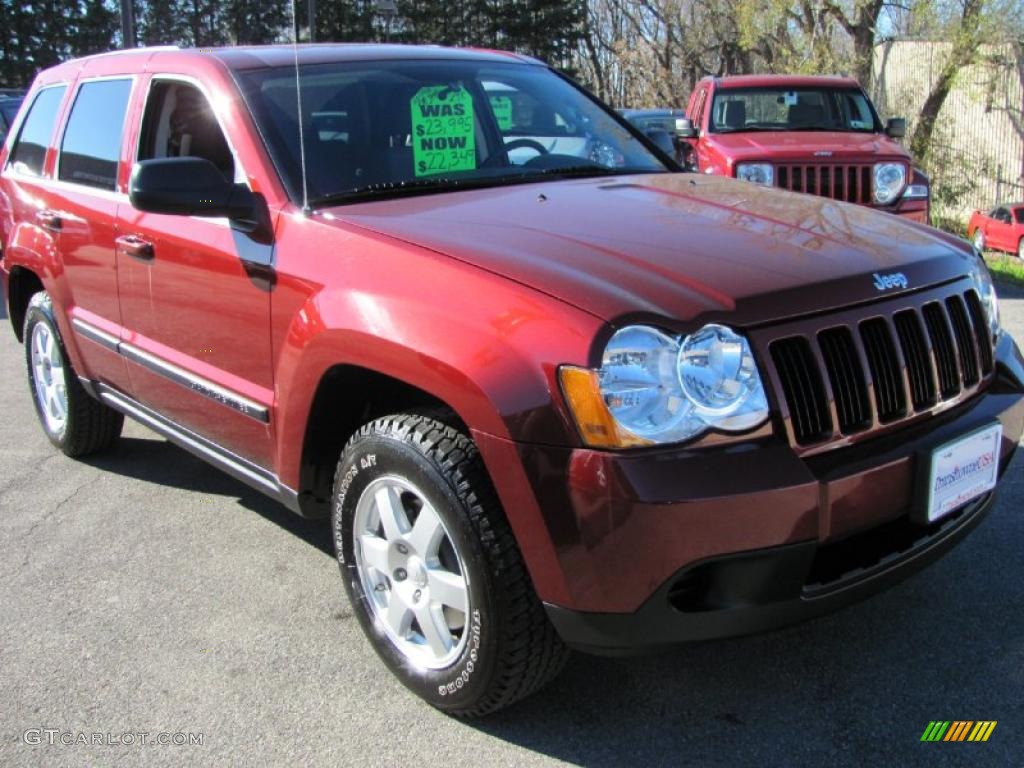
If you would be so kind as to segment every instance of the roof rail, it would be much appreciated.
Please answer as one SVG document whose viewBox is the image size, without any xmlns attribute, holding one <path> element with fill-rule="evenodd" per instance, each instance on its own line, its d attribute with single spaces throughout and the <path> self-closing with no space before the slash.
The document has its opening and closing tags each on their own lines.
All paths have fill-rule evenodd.
<svg viewBox="0 0 1024 768">
<path fill-rule="evenodd" d="M 181 50 L 180 46 L 176 45 L 155 45 L 153 46 L 146 46 L 113 50 L 82 57 L 84 59 L 91 59 L 127 53 L 136 52 L 144 53 L 165 50 Z"/>
</svg>

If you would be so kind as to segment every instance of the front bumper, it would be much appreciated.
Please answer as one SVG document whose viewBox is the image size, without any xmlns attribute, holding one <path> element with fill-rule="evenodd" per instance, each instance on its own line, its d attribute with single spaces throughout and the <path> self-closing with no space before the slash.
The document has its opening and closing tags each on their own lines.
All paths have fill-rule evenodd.
<svg viewBox="0 0 1024 768">
<path fill-rule="evenodd" d="M 881 207 L 877 209 L 892 213 L 908 220 L 927 225 L 930 224 L 930 200 L 926 199 L 905 199 L 901 198 L 896 203 L 889 207 Z"/>
<path fill-rule="evenodd" d="M 570 645 L 591 651 L 626 652 L 766 630 L 815 616 L 863 598 L 909 576 L 946 552 L 978 523 L 992 503 L 991 496 L 972 503 L 928 528 L 911 522 L 911 514 L 923 501 L 918 490 L 925 458 L 937 447 L 982 426 L 999 420 L 1003 428 L 999 474 L 1006 470 L 1024 431 L 1024 360 L 1010 337 L 1004 334 L 996 350 L 996 374 L 985 392 L 951 410 L 861 443 L 801 459 L 782 438 L 769 434 L 731 445 L 615 453 L 589 450 L 479 441 L 489 466 L 499 461 L 514 467 L 528 488 L 511 489 L 503 479 L 498 487 L 539 594 L 554 625 Z M 537 512 L 529 526 L 522 520 L 531 508 Z"/>
<path fill-rule="evenodd" d="M 803 542 L 715 559 L 685 568 L 663 586 L 636 612 L 628 614 L 578 612 L 545 603 L 549 618 L 565 641 L 579 650 L 610 655 L 648 652 L 676 644 L 763 632 L 831 612 L 895 585 L 930 564 L 952 548 L 980 523 L 994 502 L 994 492 L 972 502 L 945 519 L 925 528 L 900 520 L 837 544 L 820 546 L 817 542 Z"/>
</svg>

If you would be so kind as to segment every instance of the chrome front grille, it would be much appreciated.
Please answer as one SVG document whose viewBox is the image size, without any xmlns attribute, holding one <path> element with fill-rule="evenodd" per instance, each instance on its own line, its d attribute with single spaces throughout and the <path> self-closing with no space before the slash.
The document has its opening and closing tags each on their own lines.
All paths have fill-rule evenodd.
<svg viewBox="0 0 1024 768">
<path fill-rule="evenodd" d="M 772 380 L 781 401 L 792 441 L 799 447 L 810 448 L 865 435 L 967 399 L 985 383 L 993 371 L 993 351 L 981 304 L 973 288 L 965 291 L 949 288 L 887 303 L 889 310 L 879 310 L 878 304 L 776 330 L 766 342 L 772 365 Z"/>
<path fill-rule="evenodd" d="M 783 189 L 810 194 L 852 203 L 867 204 L 872 203 L 872 165 L 859 165 L 783 164 L 776 166 L 776 186 Z"/>
</svg>

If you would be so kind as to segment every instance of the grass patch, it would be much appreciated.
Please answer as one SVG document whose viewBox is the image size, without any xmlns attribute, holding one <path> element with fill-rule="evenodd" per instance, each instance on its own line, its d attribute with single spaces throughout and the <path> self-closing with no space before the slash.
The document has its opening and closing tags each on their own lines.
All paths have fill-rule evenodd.
<svg viewBox="0 0 1024 768">
<path fill-rule="evenodd" d="M 985 259 L 994 278 L 1001 281 L 1024 286 L 1024 261 L 1018 258 L 1002 254 L 995 254 L 990 251 L 985 254 Z"/>
</svg>

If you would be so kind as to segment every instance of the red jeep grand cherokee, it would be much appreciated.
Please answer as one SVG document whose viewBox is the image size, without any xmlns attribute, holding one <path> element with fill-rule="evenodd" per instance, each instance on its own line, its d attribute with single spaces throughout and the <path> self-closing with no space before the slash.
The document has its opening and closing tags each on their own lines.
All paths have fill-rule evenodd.
<svg viewBox="0 0 1024 768">
<path fill-rule="evenodd" d="M 77 457 L 112 444 L 127 414 L 305 516 L 330 516 L 345 588 L 371 644 L 401 681 L 436 707 L 467 717 L 493 711 L 537 689 L 559 671 L 568 646 L 617 653 L 770 629 L 831 610 L 890 585 L 939 557 L 981 520 L 1024 427 L 1024 361 L 1010 336 L 1000 332 L 995 292 L 983 262 L 967 243 L 865 208 L 684 172 L 612 111 L 539 62 L 508 54 L 434 48 L 326 45 L 300 48 L 300 95 L 291 48 L 121 52 L 67 63 L 39 74 L 3 153 L 0 199 L 6 301 L 15 332 L 25 343 L 29 382 L 44 431 L 60 450 Z M 559 134 L 557 150 L 530 138 Z"/>
<path fill-rule="evenodd" d="M 854 78 L 830 76 L 761 75 L 704 78 L 690 96 L 687 113 L 693 121 L 686 131 L 696 158 L 694 165 L 703 172 L 739 178 L 756 183 L 867 205 L 923 223 L 929 223 L 930 180 L 912 165 L 911 155 L 895 140 L 905 135 L 905 119 L 892 118 L 883 126 L 868 96 Z"/>
</svg>

